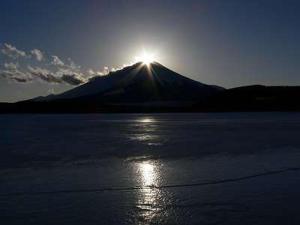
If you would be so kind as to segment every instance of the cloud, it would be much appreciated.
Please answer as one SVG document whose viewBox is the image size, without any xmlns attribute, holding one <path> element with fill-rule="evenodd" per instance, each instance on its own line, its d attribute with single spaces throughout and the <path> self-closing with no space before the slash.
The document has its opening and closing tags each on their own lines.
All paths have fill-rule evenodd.
<svg viewBox="0 0 300 225">
<path fill-rule="evenodd" d="M 62 78 L 61 76 L 62 81 L 63 81 L 71 85 L 79 85 L 85 82 L 84 81 L 84 80 L 75 74 L 63 74 Z"/>
<path fill-rule="evenodd" d="M 64 62 L 57 56 L 53 55 L 55 56 L 52 56 L 52 65 L 59 66 L 64 66 Z"/>
<path fill-rule="evenodd" d="M 92 76 L 92 75 L 96 74 L 93 69 L 89 69 L 88 71 L 87 69 L 87 73 Z"/>
<path fill-rule="evenodd" d="M 66 64 L 64 65 L 70 69 L 75 70 L 78 70 L 76 71 L 80 70 L 81 66 L 78 65 L 73 62 L 72 59 L 68 58 L 69 64 L 70 65 L 66 65 Z"/>
<path fill-rule="evenodd" d="M 4 63 L 4 68 L 10 70 L 17 70 L 18 68 L 18 64 L 16 63 Z"/>
<path fill-rule="evenodd" d="M 54 75 L 56 74 L 51 73 L 49 70 L 38 67 L 32 68 L 34 67 L 28 66 L 29 73 L 34 77 L 41 79 L 43 81 L 50 83 L 62 83 L 62 80 L 59 78 Z"/>
<path fill-rule="evenodd" d="M 23 51 L 19 50 L 14 46 L 10 44 L 6 43 L 4 43 L 2 48 L 1 51 L 3 54 L 11 58 L 16 59 L 20 57 L 26 57 L 26 53 Z"/>
<path fill-rule="evenodd" d="M 4 65 L 4 69 L 0 69 L 0 77 L 1 77 L 18 82 L 22 82 L 23 83 L 28 82 L 32 80 L 31 76 L 29 74 L 18 69 L 18 65 L 13 63 L 5 63 Z"/>
<path fill-rule="evenodd" d="M 38 81 L 42 81 L 51 84 L 66 84 L 76 86 L 90 81 L 100 76 L 106 76 L 112 71 L 116 71 L 123 68 L 112 68 L 111 70 L 106 66 L 102 69 L 82 69 L 81 66 L 76 64 L 71 58 L 63 59 L 56 55 L 48 55 L 41 50 L 35 48 L 27 52 L 19 50 L 11 44 L 6 43 L 2 44 L 0 42 L 0 55 L 7 57 L 0 57 L 0 60 L 4 59 L 0 64 L 0 77 L 22 83 Z"/>
<path fill-rule="evenodd" d="M 49 70 L 38 67 L 33 67 L 29 66 L 28 69 L 30 74 L 34 77 L 38 78 L 43 81 L 50 83 L 64 83 L 69 84 L 75 86 L 80 84 L 85 83 L 85 79 L 83 79 L 82 74 L 78 74 L 72 71 L 65 69 L 58 70 L 55 74 L 50 71 Z"/>
<path fill-rule="evenodd" d="M 60 77 L 61 77 L 62 81 L 68 84 L 73 85 L 78 85 L 86 82 L 85 75 L 79 71 L 76 71 L 69 68 L 60 68 L 56 73 L 57 76 Z"/>
<path fill-rule="evenodd" d="M 92 69 L 90 69 L 86 71 L 87 74 L 89 79 L 91 79 L 95 77 L 108 75 L 104 73 L 106 72 L 104 71 L 95 71 Z"/>
<path fill-rule="evenodd" d="M 32 51 L 30 52 L 33 57 L 35 57 L 36 60 L 40 62 L 41 61 L 44 59 L 44 55 L 43 55 L 42 51 L 41 51 L 38 49 L 32 49 L 34 50 L 30 50 Z"/>
<path fill-rule="evenodd" d="M 109 71 L 109 67 L 105 66 L 103 72 L 104 70 L 104 74 L 109 74 L 110 70 Z"/>
<path fill-rule="evenodd" d="M 81 72 L 81 68 L 78 64 L 77 66 L 69 57 L 65 64 L 58 56 L 54 55 L 50 57 L 45 57 L 45 54 L 41 50 L 37 49 L 31 50 L 28 54 L 23 51 L 18 50 L 17 48 L 10 44 L 4 43 L 6 44 L 1 45 L 0 48 L 2 54 L 9 57 L 11 62 L 3 62 L 2 65 L 0 63 L 0 77 L 22 83 L 38 80 L 51 84 L 67 84 L 76 86 L 81 84 L 87 82 L 86 75 Z M 25 57 L 25 61 L 21 57 Z M 3 58 L 4 60 L 8 60 L 7 58 Z"/>
<path fill-rule="evenodd" d="M 10 78 L 15 81 L 23 83 L 27 83 L 27 82 L 31 81 L 31 79 L 24 77 L 25 78 L 13 76 Z"/>
</svg>

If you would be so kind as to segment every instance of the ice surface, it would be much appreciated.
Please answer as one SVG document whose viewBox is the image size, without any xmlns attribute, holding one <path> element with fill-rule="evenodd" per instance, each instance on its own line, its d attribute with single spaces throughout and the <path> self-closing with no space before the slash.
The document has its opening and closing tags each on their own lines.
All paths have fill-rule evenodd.
<svg viewBox="0 0 300 225">
<path fill-rule="evenodd" d="M 0 224 L 164 224 L 300 224 L 299 208 L 300 166 L 300 113 L 217 113 L 215 114 L 100 114 L 78 115 L 1 115 L 0 120 L 0 169 Z"/>
</svg>

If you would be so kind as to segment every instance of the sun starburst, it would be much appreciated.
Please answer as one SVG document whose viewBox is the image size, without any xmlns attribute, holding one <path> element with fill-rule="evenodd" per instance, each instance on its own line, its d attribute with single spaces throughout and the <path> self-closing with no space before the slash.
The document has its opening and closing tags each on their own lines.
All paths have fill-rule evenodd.
<svg viewBox="0 0 300 225">
<path fill-rule="evenodd" d="M 153 62 L 157 59 L 156 58 L 155 54 L 148 52 L 144 50 L 145 51 L 141 52 L 143 53 L 135 57 L 135 61 L 137 62 L 141 62 L 146 65 L 148 66 Z"/>
</svg>

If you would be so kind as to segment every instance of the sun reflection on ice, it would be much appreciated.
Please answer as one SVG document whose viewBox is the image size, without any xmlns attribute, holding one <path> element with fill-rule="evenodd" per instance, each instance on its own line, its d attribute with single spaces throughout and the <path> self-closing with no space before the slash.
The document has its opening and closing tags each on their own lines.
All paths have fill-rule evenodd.
<svg viewBox="0 0 300 225">
<path fill-rule="evenodd" d="M 153 123 L 154 121 L 154 119 L 150 118 L 143 118 L 139 120 L 139 122 L 144 123 Z"/>
<path fill-rule="evenodd" d="M 141 188 L 138 194 L 137 205 L 136 205 L 139 210 L 139 220 L 143 222 L 143 224 L 150 222 L 155 218 L 160 211 L 163 203 L 161 201 L 163 198 L 161 190 L 160 190 L 155 187 L 159 186 L 160 173 L 159 175 L 159 166 L 157 162 L 151 161 L 145 161 L 137 163 L 137 170 L 139 178 L 140 186 Z"/>
<path fill-rule="evenodd" d="M 129 137 L 130 140 L 135 141 L 141 142 L 143 144 L 154 147 L 163 145 L 163 140 L 161 136 L 159 134 L 160 122 L 155 119 L 156 118 L 143 116 L 143 117 L 138 118 L 136 119 L 133 127 L 132 128 L 133 131 Z"/>
<path fill-rule="evenodd" d="M 155 170 L 155 166 L 152 164 L 148 162 L 144 162 L 139 164 L 139 170 L 141 175 L 143 186 L 151 186 L 155 185 L 157 177 L 156 171 Z"/>
</svg>

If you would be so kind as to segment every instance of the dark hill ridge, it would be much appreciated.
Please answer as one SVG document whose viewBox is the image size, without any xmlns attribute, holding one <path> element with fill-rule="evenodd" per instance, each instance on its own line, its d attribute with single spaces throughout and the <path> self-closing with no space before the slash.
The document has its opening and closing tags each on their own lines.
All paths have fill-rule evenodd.
<svg viewBox="0 0 300 225">
<path fill-rule="evenodd" d="M 205 106 L 206 110 L 219 111 L 300 111 L 300 86 L 273 86 L 253 85 L 251 86 L 246 86 L 229 89 L 223 92 L 219 93 L 212 97 L 208 100 Z"/>
</svg>

